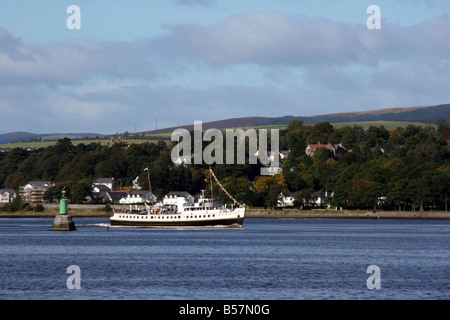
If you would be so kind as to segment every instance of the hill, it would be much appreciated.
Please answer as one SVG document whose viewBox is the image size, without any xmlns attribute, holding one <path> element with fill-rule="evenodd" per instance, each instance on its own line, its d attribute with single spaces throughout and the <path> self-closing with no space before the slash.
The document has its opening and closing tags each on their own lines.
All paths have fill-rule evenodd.
<svg viewBox="0 0 450 320">
<path fill-rule="evenodd" d="M 269 126 L 276 125 L 286 125 L 295 120 L 300 120 L 307 124 L 313 124 L 323 122 L 337 123 L 344 122 L 406 121 L 415 122 L 422 122 L 434 124 L 445 123 L 450 123 L 450 104 L 441 104 L 443 105 L 399 108 L 387 108 L 369 111 L 361 111 L 329 114 L 310 116 L 290 116 L 290 115 L 279 117 L 251 117 L 233 118 L 216 121 L 202 123 L 202 129 L 205 130 L 211 128 L 223 129 L 227 128 Z M 13 132 L 11 133 L 0 134 L 0 144 L 5 144 L 13 142 L 33 139 L 50 140 L 55 140 L 66 137 L 70 139 L 75 139 L 103 137 L 106 135 L 94 133 L 68 133 L 38 134 L 26 132 Z M 154 135 L 159 134 L 170 133 L 179 128 L 183 128 L 191 131 L 194 127 L 193 124 L 148 131 L 142 133 Z"/>
<path fill-rule="evenodd" d="M 105 135 L 94 133 L 60 133 L 44 134 L 40 134 L 25 132 L 13 132 L 11 133 L 0 134 L 0 144 L 6 144 L 16 142 L 27 141 L 34 141 L 34 139 L 43 141 L 48 140 L 56 140 L 61 139 L 66 137 L 70 139 L 94 138 L 98 137 L 102 137 Z"/>
<path fill-rule="evenodd" d="M 414 107 L 400 108 L 389 108 L 370 111 L 354 112 L 339 113 L 311 116 L 301 116 L 265 117 L 256 117 L 234 118 L 211 122 L 202 123 L 202 129 L 216 128 L 221 129 L 239 127 L 247 127 L 277 125 L 286 125 L 295 120 L 300 120 L 307 124 L 313 124 L 323 122 L 328 122 L 332 123 L 341 122 L 363 122 L 386 121 L 407 121 L 433 123 L 436 124 L 443 123 L 450 118 L 450 104 L 443 104 L 445 105 Z M 193 130 L 193 125 L 180 126 L 149 131 L 144 132 L 147 134 L 154 134 L 169 133 L 178 128 L 183 128 L 189 130 Z"/>
</svg>

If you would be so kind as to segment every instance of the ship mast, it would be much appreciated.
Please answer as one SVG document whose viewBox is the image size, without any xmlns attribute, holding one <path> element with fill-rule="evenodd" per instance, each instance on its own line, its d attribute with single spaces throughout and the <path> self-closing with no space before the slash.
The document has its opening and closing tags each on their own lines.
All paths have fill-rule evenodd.
<svg viewBox="0 0 450 320">
<path fill-rule="evenodd" d="M 151 196 L 152 206 L 152 208 L 154 204 L 153 199 L 153 195 L 152 191 L 151 186 L 150 176 L 148 167 L 147 167 L 143 170 L 146 171 L 147 171 L 148 176 L 149 188 Z"/>
<path fill-rule="evenodd" d="M 211 196 L 213 207 L 214 209 L 214 200 L 213 193 L 212 178 L 212 172 L 210 167 L 210 178 L 209 176 L 210 184 L 211 192 Z"/>
</svg>

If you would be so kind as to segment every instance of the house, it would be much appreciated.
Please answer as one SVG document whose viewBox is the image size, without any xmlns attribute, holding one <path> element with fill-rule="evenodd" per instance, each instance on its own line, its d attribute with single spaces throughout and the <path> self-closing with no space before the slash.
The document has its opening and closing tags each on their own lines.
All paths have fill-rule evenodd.
<svg viewBox="0 0 450 320">
<path fill-rule="evenodd" d="M 181 208 L 186 205 L 193 205 L 195 201 L 195 198 L 186 191 L 172 191 L 165 195 L 165 196 L 163 200 L 163 204 L 168 205 L 175 205 L 179 207 L 177 208 Z"/>
<path fill-rule="evenodd" d="M 92 190 L 92 192 L 96 193 L 112 191 L 108 186 L 104 185 L 93 185 Z"/>
<path fill-rule="evenodd" d="M 109 147 L 112 147 L 114 145 L 119 145 L 123 150 L 127 150 L 130 146 L 131 144 L 124 142 L 122 136 L 118 136 L 117 142 L 115 139 L 111 138 L 112 139 L 105 144 Z"/>
<path fill-rule="evenodd" d="M 333 155 L 346 153 L 347 151 L 344 146 L 341 145 L 343 144 L 330 144 L 332 143 L 325 144 L 321 144 L 320 142 L 317 144 L 309 144 L 309 142 L 307 148 L 306 146 L 305 152 L 308 156 L 313 157 L 314 154 L 317 149 L 324 148 L 331 150 L 333 153 Z"/>
<path fill-rule="evenodd" d="M 114 178 L 97 178 L 93 183 L 93 192 L 96 192 L 109 191 L 113 190 L 114 184 Z"/>
<path fill-rule="evenodd" d="M 48 181 L 30 181 L 24 186 L 20 187 L 20 195 L 24 198 L 25 202 L 34 203 L 44 202 L 43 201 L 43 196 L 46 191 L 50 188 L 55 186 L 52 182 Z"/>
<path fill-rule="evenodd" d="M 179 165 L 183 164 L 183 165 L 192 163 L 193 162 L 192 159 L 193 156 L 189 155 L 190 156 L 179 156 L 175 158 L 172 158 L 172 160 L 175 165 L 175 166 L 179 166 Z"/>
<path fill-rule="evenodd" d="M 122 191 L 103 191 L 99 192 L 92 192 L 91 195 L 91 202 L 96 203 L 119 203 L 122 198 L 127 196 L 127 193 Z"/>
<path fill-rule="evenodd" d="M 0 203 L 11 203 L 13 199 L 17 197 L 17 194 L 15 190 L 13 189 L 0 189 Z"/>
<path fill-rule="evenodd" d="M 132 204 L 148 202 L 155 202 L 159 199 L 155 195 L 148 191 L 131 191 L 129 194 L 124 197 L 122 197 L 119 201 L 120 204 Z"/>
<path fill-rule="evenodd" d="M 333 192 L 325 191 L 317 191 L 319 192 L 314 192 L 312 195 L 312 199 L 311 206 L 320 208 L 327 207 L 329 210 L 330 206 L 328 202 L 328 198 L 333 197 L 334 193 Z"/>
<path fill-rule="evenodd" d="M 275 175 L 276 174 L 281 174 L 282 170 L 281 166 L 274 166 L 272 165 L 274 160 L 278 157 L 278 161 L 279 163 L 283 161 L 288 155 L 289 151 L 274 152 L 270 151 L 266 153 L 269 161 L 270 161 L 270 165 L 263 165 L 260 169 L 260 175 L 271 176 Z M 259 157 L 260 150 L 257 150 L 257 151 L 254 155 L 258 157 Z"/>
<path fill-rule="evenodd" d="M 294 199 L 294 194 L 290 192 L 281 192 L 279 196 L 278 197 L 277 207 L 285 208 L 288 207 L 293 207 L 294 205 L 295 197 Z"/>
</svg>

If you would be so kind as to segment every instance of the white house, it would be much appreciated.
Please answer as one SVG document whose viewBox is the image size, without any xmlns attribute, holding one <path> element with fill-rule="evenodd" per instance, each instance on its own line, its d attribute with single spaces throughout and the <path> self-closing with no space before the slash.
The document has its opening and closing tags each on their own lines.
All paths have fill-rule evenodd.
<svg viewBox="0 0 450 320">
<path fill-rule="evenodd" d="M 273 160 L 274 162 L 276 158 L 281 165 L 282 162 L 287 156 L 289 152 L 287 151 L 276 152 L 268 151 L 267 154 L 268 159 L 270 162 L 270 166 L 268 165 L 263 165 L 260 169 L 260 175 L 271 176 L 276 175 L 274 174 L 279 174 L 283 171 L 282 170 L 281 166 L 273 166 Z M 257 150 L 257 151 L 254 155 L 258 157 L 259 157 L 260 150 Z"/>
<path fill-rule="evenodd" d="M 326 206 L 328 210 L 331 207 L 327 200 L 335 195 L 333 194 L 335 193 L 327 191 L 323 192 L 321 191 L 319 192 L 314 192 L 312 195 L 312 199 L 311 204 L 312 206 L 321 208 Z"/>
<path fill-rule="evenodd" d="M 193 205 L 195 201 L 195 198 L 187 192 L 185 191 L 172 191 L 165 195 L 165 196 L 163 200 L 163 204 L 168 205 L 175 205 L 179 208 L 181 208 L 186 205 Z"/>
<path fill-rule="evenodd" d="M 295 197 L 294 199 L 294 194 L 290 192 L 281 192 L 279 196 L 278 197 L 277 207 L 283 207 L 281 208 L 289 207 L 293 207 L 294 205 Z"/>
<path fill-rule="evenodd" d="M 17 197 L 16 191 L 13 189 L 0 189 L 0 203 L 11 203 L 13 199 Z"/>
<path fill-rule="evenodd" d="M 159 199 L 156 196 L 148 191 L 131 191 L 126 197 L 122 197 L 119 201 L 120 204 L 134 204 L 148 202 L 155 202 Z"/>
<path fill-rule="evenodd" d="M 176 158 L 172 158 L 172 160 L 176 167 L 182 164 L 192 163 L 192 155 L 188 155 L 190 156 L 179 156 Z"/>
</svg>

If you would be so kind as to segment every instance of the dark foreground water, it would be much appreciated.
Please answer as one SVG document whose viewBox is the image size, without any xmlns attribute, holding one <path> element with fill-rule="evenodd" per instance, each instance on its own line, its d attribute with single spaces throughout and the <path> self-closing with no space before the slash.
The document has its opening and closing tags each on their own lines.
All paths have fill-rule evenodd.
<svg viewBox="0 0 450 320">
<path fill-rule="evenodd" d="M 164 229 L 106 228 L 107 219 L 74 219 L 78 230 L 73 232 L 49 232 L 53 219 L 0 219 L 0 299 L 162 299 L 268 300 L 290 299 L 450 299 L 450 221 L 400 220 L 246 219 L 243 229 Z M 376 266 L 380 272 L 367 271 L 368 266 Z M 78 267 L 79 272 L 66 269 L 73 265 Z M 379 289 L 373 287 L 379 283 Z"/>
</svg>

